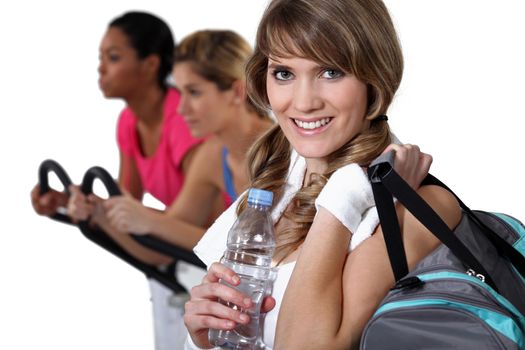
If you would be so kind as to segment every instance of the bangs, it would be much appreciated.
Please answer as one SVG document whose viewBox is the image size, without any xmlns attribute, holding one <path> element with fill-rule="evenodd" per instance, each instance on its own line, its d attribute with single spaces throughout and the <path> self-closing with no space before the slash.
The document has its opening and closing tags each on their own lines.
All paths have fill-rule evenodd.
<svg viewBox="0 0 525 350">
<path fill-rule="evenodd" d="M 354 61 L 351 52 L 352 43 L 344 42 L 333 23 L 325 20 L 317 13 L 319 9 L 314 10 L 305 2 L 297 2 L 290 6 L 291 3 L 281 3 L 281 8 L 272 8 L 260 27 L 267 30 L 258 33 L 257 46 L 261 53 L 267 57 L 283 58 L 298 57 L 311 60 L 322 66 L 338 69 L 346 73 L 354 73 L 352 66 Z"/>
</svg>

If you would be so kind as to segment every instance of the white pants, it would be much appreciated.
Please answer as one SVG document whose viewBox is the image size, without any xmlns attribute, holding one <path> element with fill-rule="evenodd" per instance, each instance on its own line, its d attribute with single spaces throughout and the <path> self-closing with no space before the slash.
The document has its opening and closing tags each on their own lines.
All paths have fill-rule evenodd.
<svg viewBox="0 0 525 350">
<path fill-rule="evenodd" d="M 148 279 L 151 296 L 154 326 L 155 350 L 176 350 L 183 349 L 185 340 L 187 336 L 187 330 L 184 324 L 183 318 L 184 314 L 184 305 L 190 296 L 185 293 L 175 295 L 175 293 L 160 283 L 153 279 Z M 181 284 L 188 290 L 194 285 L 200 282 L 206 271 L 180 261 L 177 265 L 177 275 Z"/>
</svg>

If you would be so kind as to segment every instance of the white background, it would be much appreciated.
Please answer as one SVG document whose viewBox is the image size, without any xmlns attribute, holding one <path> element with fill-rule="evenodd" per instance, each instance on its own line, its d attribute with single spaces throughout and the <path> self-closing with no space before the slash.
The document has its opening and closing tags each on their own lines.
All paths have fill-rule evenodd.
<svg viewBox="0 0 525 350">
<path fill-rule="evenodd" d="M 124 103 L 104 99 L 97 86 L 98 45 L 109 21 L 123 12 L 132 9 L 148 10 L 161 16 L 171 25 L 177 40 L 195 30 L 207 28 L 229 28 L 237 31 L 253 43 L 256 27 L 267 0 L 119 1 L 92 2 L 26 0 L 0 4 L 0 113 L 1 185 L 0 236 L 0 349 L 153 349 L 148 289 L 143 276 L 84 239 L 77 229 L 35 215 L 30 205 L 29 192 L 37 180 L 37 168 L 43 159 L 54 158 L 65 167 L 75 182 L 79 182 L 85 170 L 94 165 L 103 166 L 116 176 L 118 159 L 114 134 L 117 116 Z M 406 68 L 402 85 L 389 113 L 391 125 L 402 141 L 419 145 L 434 156 L 432 173 L 448 184 L 473 208 L 506 212 L 524 220 L 523 119 L 523 103 L 525 75 L 524 20 L 525 5 L 522 0 L 418 0 L 387 0 L 404 48 Z"/>
</svg>

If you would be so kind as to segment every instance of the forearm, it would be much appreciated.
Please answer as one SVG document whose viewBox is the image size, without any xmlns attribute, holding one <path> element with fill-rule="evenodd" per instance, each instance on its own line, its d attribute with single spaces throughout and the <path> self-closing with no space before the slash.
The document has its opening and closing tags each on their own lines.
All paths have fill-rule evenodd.
<svg viewBox="0 0 525 350">
<path fill-rule="evenodd" d="M 101 229 L 122 248 L 128 253 L 143 262 L 152 265 L 159 266 L 169 264 L 172 260 L 172 258 L 156 251 L 143 246 L 137 242 L 128 234 L 120 232 L 111 226 L 107 220 L 100 220 L 91 223 L 95 225 Z"/>
<path fill-rule="evenodd" d="M 342 339 L 339 334 L 342 320 L 343 304 L 342 282 L 343 270 L 347 255 L 350 238 L 350 232 L 327 212 L 322 209 L 318 214 L 301 249 L 295 268 L 283 299 L 279 315 L 275 344 L 275 349 L 316 349 L 325 348 L 335 349 L 348 347 L 346 339 Z"/>
<path fill-rule="evenodd" d="M 342 228 L 337 226 L 320 226 L 315 223 L 325 216 L 320 212 L 307 236 L 282 304 L 278 324 L 276 343 L 276 349 L 312 349 L 317 348 L 342 349 L 357 348 L 362 330 L 394 282 L 393 276 L 387 254 L 381 227 L 376 228 L 375 233 L 349 254 L 345 261 L 341 256 L 347 252 Z M 413 266 L 434 249 L 440 242 L 403 207 L 398 205 L 396 209 L 402 233 L 409 266 Z M 458 204 L 454 197 L 444 189 L 433 186 L 424 186 L 417 191 L 452 229 L 459 222 L 461 215 Z M 294 324 L 295 319 L 301 319 L 301 324 Z"/>
<path fill-rule="evenodd" d="M 165 212 L 151 210 L 148 213 L 148 233 L 152 234 L 157 237 L 163 240 L 191 251 L 193 248 L 204 234 L 206 230 L 205 228 L 186 222 Z"/>
</svg>

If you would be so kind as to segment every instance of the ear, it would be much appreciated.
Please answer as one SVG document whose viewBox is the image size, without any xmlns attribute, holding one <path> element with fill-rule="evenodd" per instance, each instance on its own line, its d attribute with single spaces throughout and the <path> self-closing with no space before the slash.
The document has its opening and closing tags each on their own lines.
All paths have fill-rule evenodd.
<svg viewBox="0 0 525 350">
<path fill-rule="evenodd" d="M 151 75 L 156 76 L 160 66 L 160 58 L 159 56 L 154 54 L 150 54 L 150 55 L 143 59 L 143 67 L 146 72 Z"/>
<path fill-rule="evenodd" d="M 233 97 L 233 102 L 236 104 L 243 104 L 246 99 L 246 86 L 245 81 L 237 80 L 235 81 L 234 81 L 232 85 Z"/>
</svg>

